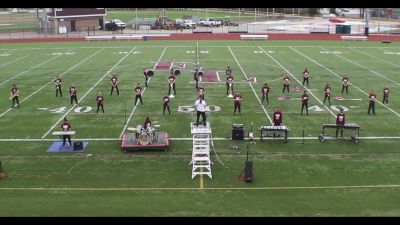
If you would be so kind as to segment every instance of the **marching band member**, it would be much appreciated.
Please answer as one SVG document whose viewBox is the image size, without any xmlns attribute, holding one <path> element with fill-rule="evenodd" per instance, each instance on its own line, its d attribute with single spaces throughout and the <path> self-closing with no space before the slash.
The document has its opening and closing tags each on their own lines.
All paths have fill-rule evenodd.
<svg viewBox="0 0 400 225">
<path fill-rule="evenodd" d="M 376 95 L 374 90 L 373 89 L 369 95 L 369 102 L 368 113 L 369 115 L 372 108 L 372 112 L 374 116 L 375 114 L 375 109 Z"/>
<path fill-rule="evenodd" d="M 262 88 L 261 87 L 262 98 L 261 102 L 262 104 L 265 98 L 266 100 L 268 105 L 269 105 L 269 101 L 268 96 L 270 89 L 267 83 L 266 82 Z"/>
<path fill-rule="evenodd" d="M 79 107 L 79 105 L 77 99 L 77 89 L 75 84 L 72 84 L 69 90 L 70 98 L 71 106 L 73 103 L 74 100 L 75 102 Z"/>
<path fill-rule="evenodd" d="M 282 122 L 283 118 L 282 115 L 283 117 L 283 115 L 280 109 L 279 108 L 277 109 L 276 110 L 273 115 L 273 120 L 274 126 L 280 126 Z"/>
<path fill-rule="evenodd" d="M 231 73 L 229 73 L 228 75 L 227 73 L 226 82 L 226 88 L 227 86 L 226 92 L 228 96 L 229 94 L 229 89 L 231 90 L 231 94 L 233 94 L 233 81 L 234 79 Z"/>
<path fill-rule="evenodd" d="M 110 96 L 112 95 L 114 90 L 116 90 L 118 97 L 119 95 L 118 83 L 118 79 L 116 75 L 117 74 L 113 74 L 110 80 L 111 87 Z"/>
<path fill-rule="evenodd" d="M 346 94 L 348 94 L 348 86 L 350 82 L 349 83 L 349 79 L 346 75 L 342 77 L 342 95 L 345 89 L 346 89 Z"/>
<path fill-rule="evenodd" d="M 15 103 L 16 101 L 19 109 L 20 107 L 19 100 L 18 96 L 19 98 L 19 91 L 20 93 L 18 86 L 17 88 L 16 84 L 13 84 L 11 89 L 10 96 L 10 101 L 12 98 L 12 107 L 10 108 L 14 108 Z"/>
<path fill-rule="evenodd" d="M 58 97 L 58 93 L 60 93 L 61 98 L 62 96 L 62 91 L 61 87 L 62 81 L 59 75 L 56 75 L 55 80 L 54 78 L 54 82 L 56 89 L 56 97 Z"/>
<path fill-rule="evenodd" d="M 199 95 L 198 100 L 195 101 L 196 111 L 197 109 L 197 115 L 196 126 L 200 125 L 199 124 L 199 120 L 201 114 L 202 117 L 202 121 L 205 127 L 206 125 L 206 117 L 205 113 L 206 109 L 205 110 L 206 105 L 206 101 L 204 101 Z"/>
<path fill-rule="evenodd" d="M 202 85 L 200 85 L 197 90 L 198 96 L 200 96 L 204 101 L 205 99 L 205 90 Z"/>
<path fill-rule="evenodd" d="M 136 87 L 135 88 L 135 105 L 136 105 L 139 98 L 141 105 L 141 106 L 145 106 L 144 105 L 142 101 L 142 90 L 143 90 L 141 86 L 140 87 L 140 83 L 137 83 Z"/>
<path fill-rule="evenodd" d="M 309 98 L 307 94 L 307 91 L 304 91 L 304 93 L 301 98 L 302 102 L 301 115 L 303 114 L 303 110 L 305 107 L 306 111 L 306 115 L 308 115 L 308 102 Z"/>
<path fill-rule="evenodd" d="M 229 77 L 227 76 L 232 75 L 232 71 L 230 67 L 229 65 L 225 71 L 226 73 L 226 77 Z"/>
<path fill-rule="evenodd" d="M 383 92 L 383 99 L 382 103 L 385 104 L 385 103 L 388 104 L 389 93 L 389 89 L 388 87 L 384 87 Z"/>
<path fill-rule="evenodd" d="M 341 136 L 343 139 L 343 127 L 345 124 L 345 115 L 343 111 L 343 108 L 340 108 L 340 112 L 337 116 L 336 121 L 336 125 L 339 126 L 336 130 L 336 139 L 338 136 L 339 128 L 341 131 Z"/>
<path fill-rule="evenodd" d="M 168 94 L 169 96 L 171 92 L 171 88 L 173 89 L 174 93 L 175 96 L 176 94 L 176 78 L 174 74 L 173 73 L 168 77 L 169 89 Z"/>
<path fill-rule="evenodd" d="M 284 94 L 285 90 L 286 88 L 288 93 L 289 93 L 289 84 L 290 80 L 289 76 L 285 73 L 285 74 L 283 78 L 283 89 L 282 91 Z"/>
<path fill-rule="evenodd" d="M 325 86 L 324 90 L 325 94 L 324 100 L 323 103 L 324 106 L 326 99 L 328 99 L 329 106 L 330 104 L 331 106 L 330 97 L 331 92 L 331 88 L 328 82 Z"/>
<path fill-rule="evenodd" d="M 168 109 L 168 112 L 170 116 L 170 109 L 169 105 L 170 99 L 168 95 L 167 95 L 163 97 L 163 116 L 165 113 L 165 109 Z"/>
<path fill-rule="evenodd" d="M 145 87 L 148 87 L 148 82 L 149 76 L 148 71 L 145 67 L 143 70 L 143 72 L 145 80 Z"/>
<path fill-rule="evenodd" d="M 199 78 L 199 71 L 196 67 L 193 77 L 194 81 L 195 79 L 196 85 L 196 90 L 198 88 Z"/>
<path fill-rule="evenodd" d="M 150 117 L 147 117 L 144 122 L 143 127 L 145 131 L 147 128 L 152 126 L 152 123 L 150 119 L 148 118 Z"/>
<path fill-rule="evenodd" d="M 303 87 L 306 81 L 307 83 L 308 88 L 309 86 L 309 77 L 310 73 L 306 67 L 303 73 L 303 85 L 302 83 Z"/>
<path fill-rule="evenodd" d="M 71 125 L 70 124 L 67 120 L 67 118 L 64 118 L 64 120 L 62 124 L 61 123 L 61 127 L 62 131 L 66 132 L 70 130 L 71 129 Z M 68 139 L 69 145 L 72 146 L 71 135 L 63 135 L 63 142 L 62 146 L 64 147 L 66 143 L 66 139 Z"/>
<path fill-rule="evenodd" d="M 97 97 L 96 96 L 97 106 L 97 114 L 99 111 L 99 107 L 101 107 L 103 113 L 104 113 L 104 109 L 103 102 L 104 104 L 104 99 L 103 95 L 101 91 L 99 91 Z"/>
<path fill-rule="evenodd" d="M 242 98 L 238 90 L 234 96 L 233 95 L 234 107 L 234 115 L 236 115 L 236 111 L 238 108 L 239 114 L 240 116 L 241 114 L 241 102 Z"/>
</svg>

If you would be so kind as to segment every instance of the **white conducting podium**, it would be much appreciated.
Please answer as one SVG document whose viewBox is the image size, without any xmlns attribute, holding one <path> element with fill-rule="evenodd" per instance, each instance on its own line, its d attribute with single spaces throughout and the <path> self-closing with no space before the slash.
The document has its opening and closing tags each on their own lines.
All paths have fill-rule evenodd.
<svg viewBox="0 0 400 225">
<path fill-rule="evenodd" d="M 211 165 L 212 163 L 210 159 L 210 137 L 212 132 L 208 122 L 206 125 L 200 125 L 196 126 L 196 123 L 192 122 L 191 125 L 191 133 L 193 136 L 193 143 L 192 158 L 189 165 L 193 165 L 192 170 L 192 179 L 197 175 L 203 174 L 208 175 L 212 179 Z"/>
</svg>

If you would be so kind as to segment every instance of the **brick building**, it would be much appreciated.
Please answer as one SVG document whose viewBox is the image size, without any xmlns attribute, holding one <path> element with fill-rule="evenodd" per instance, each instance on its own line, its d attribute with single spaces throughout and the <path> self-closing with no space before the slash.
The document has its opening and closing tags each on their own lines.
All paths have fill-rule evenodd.
<svg viewBox="0 0 400 225">
<path fill-rule="evenodd" d="M 53 27 L 57 30 L 58 28 L 63 26 L 67 27 L 69 31 L 77 31 L 86 30 L 90 27 L 94 28 L 93 27 L 102 29 L 104 28 L 106 12 L 106 8 L 50 8 L 47 14 L 48 18 L 49 25 Z"/>
</svg>

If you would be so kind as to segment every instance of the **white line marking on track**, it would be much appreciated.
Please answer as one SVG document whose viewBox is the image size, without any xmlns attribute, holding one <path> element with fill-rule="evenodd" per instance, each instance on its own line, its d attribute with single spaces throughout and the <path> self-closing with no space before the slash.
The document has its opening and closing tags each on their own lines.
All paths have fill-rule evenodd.
<svg viewBox="0 0 400 225">
<path fill-rule="evenodd" d="M 273 124 L 271 117 L 269 116 L 264 106 L 261 102 L 261 101 L 258 96 L 256 92 L 253 87 L 253 86 L 249 81 L 248 83 L 250 86 L 252 90 L 260 104 L 264 112 L 267 116 L 271 124 Z M 244 70 L 237 59 L 230 47 L 228 45 L 228 48 L 233 57 L 241 70 L 246 79 L 247 81 L 248 79 L 248 78 Z"/>
<path fill-rule="evenodd" d="M 131 51 L 122 58 L 110 69 L 89 89 L 78 101 L 78 104 L 103 80 L 113 69 L 121 63 L 124 59 L 130 55 L 130 53 L 136 49 L 136 47 L 134 47 Z M 76 104 L 75 104 L 56 122 L 42 137 L 42 139 L 46 137 L 56 125 L 57 126 L 69 113 L 70 112 L 75 108 Z"/>
<path fill-rule="evenodd" d="M 133 108 L 129 116 L 127 122 L 126 120 L 126 124 L 125 124 L 119 137 L 120 139 L 123 135 L 123 134 L 125 131 L 133 114 L 135 111 L 139 103 L 139 100 L 136 105 Z M 167 47 L 166 45 L 158 60 L 155 64 L 153 68 L 154 71 L 157 65 L 161 60 L 167 48 Z M 142 93 L 142 97 L 146 89 L 146 87 L 144 87 L 144 89 Z M 149 84 L 151 80 L 151 78 L 150 76 L 148 83 Z"/>
</svg>

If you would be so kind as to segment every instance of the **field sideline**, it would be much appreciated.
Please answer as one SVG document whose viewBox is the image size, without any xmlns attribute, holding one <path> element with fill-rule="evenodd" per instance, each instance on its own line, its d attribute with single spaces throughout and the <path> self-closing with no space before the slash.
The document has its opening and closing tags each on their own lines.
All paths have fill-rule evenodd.
<svg viewBox="0 0 400 225">
<path fill-rule="evenodd" d="M 67 216 L 77 215 L 150 216 L 395 216 L 400 214 L 395 200 L 399 192 L 399 157 L 400 77 L 398 73 L 400 50 L 400 43 L 316 41 L 159 41 L 134 42 L 42 43 L 0 44 L 0 141 L 1 145 L 0 160 L 9 177 L 0 181 L 0 192 L 4 199 L 0 209 L 0 215 Z M 233 115 L 233 103 L 226 95 L 224 82 L 204 83 L 206 100 L 210 110 L 208 117 L 213 133 L 213 180 L 202 176 L 190 179 L 191 136 L 189 124 L 197 118 L 192 108 L 196 97 L 193 80 L 193 72 L 197 59 L 203 70 L 214 71 L 223 79 L 226 67 L 231 66 L 235 80 L 234 89 L 239 90 L 243 98 L 242 115 Z M 120 138 L 127 128 L 142 124 L 147 116 L 161 125 L 157 130 L 169 132 L 172 144 L 168 151 L 144 151 L 123 153 L 120 148 Z M 335 117 L 341 107 L 346 110 L 346 122 L 355 122 L 361 126 L 359 144 L 330 137 L 322 144 L 318 139 L 322 123 L 335 123 Z M 86 153 L 46 153 L 47 148 L 58 139 L 50 134 L 60 130 L 60 123 L 66 116 L 77 133 L 73 140 L 84 140 L 90 143 Z M 280 107 L 284 114 L 283 123 L 291 128 L 288 143 L 278 140 L 259 141 L 259 126 L 270 125 L 273 111 Z M 182 73 L 177 79 L 177 94 L 171 101 L 171 115 L 162 115 L 162 97 L 168 93 L 167 78 L 170 70 L 157 70 L 157 62 L 171 62 L 172 66 L 183 65 Z M 247 141 L 231 141 L 231 124 L 240 123 L 245 125 L 245 133 L 249 132 L 250 124 L 254 123 L 255 144 L 247 145 Z M 306 67 L 311 71 L 309 93 L 309 115 L 300 115 L 302 87 L 302 72 Z M 144 106 L 134 105 L 134 87 L 137 82 L 144 86 L 143 68 L 152 68 L 156 70 L 143 94 Z M 247 148 L 254 163 L 255 182 L 245 184 L 238 178 L 243 169 Z M 21 89 L 20 100 L 21 108 L 10 108 L 9 91 L 14 83 Z M 120 96 L 109 96 L 110 73 L 116 73 L 120 81 Z M 368 95 L 372 89 L 377 93 L 376 115 L 367 115 Z M 327 82 L 333 87 L 332 106 L 322 104 L 324 87 Z M 77 85 L 79 106 L 69 104 L 68 89 L 73 82 Z M 105 114 L 97 114 L 95 98 L 99 90 L 105 95 Z M 56 98 L 53 80 L 55 73 L 63 78 L 63 97 Z M 282 72 L 287 72 L 291 80 L 290 87 L 301 89 L 282 94 Z M 271 87 L 269 105 L 261 102 L 260 89 L 266 81 Z M 348 95 L 341 93 L 341 77 L 347 73 L 351 83 Z M 389 104 L 382 104 L 382 89 L 386 86 L 390 88 Z M 256 83 L 246 81 L 252 77 L 258 78 Z M 346 100 L 336 100 L 333 96 L 343 96 Z M 231 150 L 232 145 L 238 146 L 240 150 Z M 277 100 L 283 96 L 288 100 Z M 331 136 L 335 130 L 328 130 Z"/>
</svg>

